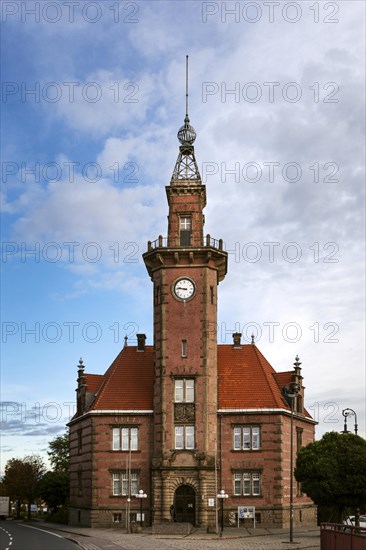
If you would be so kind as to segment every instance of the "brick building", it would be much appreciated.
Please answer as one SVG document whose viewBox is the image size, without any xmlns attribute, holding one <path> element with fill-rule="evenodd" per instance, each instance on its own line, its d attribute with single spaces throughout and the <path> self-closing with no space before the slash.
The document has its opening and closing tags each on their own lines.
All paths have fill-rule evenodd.
<svg viewBox="0 0 366 550">
<path fill-rule="evenodd" d="M 241 333 L 233 334 L 233 345 L 217 345 L 217 318 L 218 286 L 227 273 L 227 257 L 222 241 L 204 235 L 204 208 L 206 204 L 206 190 L 200 177 L 193 146 L 196 135 L 187 115 L 178 133 L 179 153 L 170 183 L 166 188 L 169 211 L 167 236 L 148 243 L 143 259 L 153 284 L 154 346 L 147 345 L 144 333 L 137 335 L 137 347 L 126 344 L 104 375 L 86 374 L 81 360 L 78 371 L 77 412 L 70 424 L 70 523 L 91 526 L 109 526 L 118 523 L 124 526 L 132 519 L 137 519 L 142 505 L 145 525 L 170 520 L 173 505 L 176 521 L 211 527 L 216 525 L 217 494 L 223 488 L 229 497 L 225 499 L 224 518 L 225 524 L 236 523 L 238 506 L 254 506 L 257 521 L 263 526 L 284 527 L 290 523 L 290 450 L 291 404 L 293 408 L 293 460 L 298 448 L 313 441 L 315 423 L 304 407 L 304 390 L 299 359 L 295 360 L 293 371 L 276 373 L 255 344 L 241 344 Z M 295 483 L 293 490 L 294 526 L 310 525 L 315 523 L 316 508 Z M 135 496 L 141 488 L 148 498 L 139 500 Z"/>
</svg>

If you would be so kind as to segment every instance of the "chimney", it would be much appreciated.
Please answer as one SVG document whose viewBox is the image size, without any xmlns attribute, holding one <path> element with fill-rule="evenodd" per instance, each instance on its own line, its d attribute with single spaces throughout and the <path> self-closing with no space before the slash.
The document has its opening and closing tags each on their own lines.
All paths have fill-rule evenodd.
<svg viewBox="0 0 366 550">
<path fill-rule="evenodd" d="M 233 333 L 234 348 L 241 349 L 241 336 L 242 336 L 240 332 L 235 332 L 237 333 Z"/>
<path fill-rule="evenodd" d="M 146 334 L 137 334 L 137 350 L 138 352 L 142 352 L 145 351 Z"/>
</svg>

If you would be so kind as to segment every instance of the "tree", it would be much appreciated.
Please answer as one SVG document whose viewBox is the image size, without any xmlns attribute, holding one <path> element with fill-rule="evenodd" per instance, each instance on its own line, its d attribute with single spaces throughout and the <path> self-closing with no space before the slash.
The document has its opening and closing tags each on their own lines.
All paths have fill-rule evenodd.
<svg viewBox="0 0 366 550">
<path fill-rule="evenodd" d="M 38 488 L 39 494 L 47 504 L 49 508 L 55 512 L 59 507 L 67 505 L 69 494 L 69 435 L 68 430 L 64 435 L 58 436 L 49 443 L 49 447 L 48 456 L 53 469 L 45 474 L 41 480 Z"/>
<path fill-rule="evenodd" d="M 360 437 L 351 433 L 344 434 L 335 432 L 327 432 L 321 439 L 306 446 L 299 451 L 295 471 L 295 478 L 301 485 L 302 491 L 308 495 L 317 505 L 327 507 L 335 511 L 336 515 L 336 521 L 342 522 L 346 508 L 351 508 L 354 514 L 357 515 L 357 509 L 366 507 L 366 441 Z"/>
<path fill-rule="evenodd" d="M 36 455 L 28 456 L 22 459 L 12 459 L 8 461 L 5 467 L 5 473 L 3 481 L 7 488 L 10 497 L 17 500 L 17 516 L 20 517 L 20 504 L 23 499 L 27 500 L 28 506 L 28 518 L 31 519 L 31 503 L 37 495 L 38 484 L 45 471 L 45 466 L 40 456 Z"/>
<path fill-rule="evenodd" d="M 68 472 L 56 471 L 49 471 L 41 478 L 38 488 L 38 493 L 47 504 L 48 507 L 54 511 L 56 511 L 58 507 L 65 505 L 67 503 L 69 494 L 69 476 Z"/>
<path fill-rule="evenodd" d="M 49 459 L 53 468 L 53 471 L 64 472 L 69 472 L 69 435 L 68 430 L 64 435 L 58 436 L 53 440 L 49 444 L 50 451 L 48 451 Z"/>
</svg>

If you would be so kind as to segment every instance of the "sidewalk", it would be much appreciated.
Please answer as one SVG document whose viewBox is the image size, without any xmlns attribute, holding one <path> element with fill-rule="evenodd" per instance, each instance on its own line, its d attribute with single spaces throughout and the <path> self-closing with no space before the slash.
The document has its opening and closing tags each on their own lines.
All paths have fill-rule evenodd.
<svg viewBox="0 0 366 550">
<path fill-rule="evenodd" d="M 320 550 L 320 529 L 316 528 L 294 531 L 294 543 L 289 543 L 289 531 L 281 529 L 247 529 L 225 528 L 222 538 L 215 534 L 208 534 L 205 529 L 195 529 L 189 536 L 171 535 L 152 535 L 149 528 L 138 534 L 126 534 L 124 530 L 111 528 L 101 529 L 96 528 L 76 527 L 65 525 L 42 522 L 37 522 L 37 527 L 56 531 L 76 543 L 84 550 L 202 550 L 282 550 L 297 549 Z"/>
</svg>

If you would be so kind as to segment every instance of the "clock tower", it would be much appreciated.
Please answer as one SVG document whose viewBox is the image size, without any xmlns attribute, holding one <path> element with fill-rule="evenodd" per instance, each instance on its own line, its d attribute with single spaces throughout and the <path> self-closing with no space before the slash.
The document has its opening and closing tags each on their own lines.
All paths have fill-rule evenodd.
<svg viewBox="0 0 366 550">
<path fill-rule="evenodd" d="M 227 254 L 223 249 L 223 242 L 204 235 L 204 217 L 203 210 L 206 204 L 206 188 L 202 183 L 194 152 L 195 130 L 190 124 L 188 113 L 188 92 L 186 92 L 186 114 L 183 126 L 178 130 L 179 152 L 170 183 L 166 188 L 166 192 L 169 208 L 167 236 L 148 243 L 148 249 L 143 258 L 153 284 L 154 326 L 154 425 L 151 454 L 152 465 L 153 522 L 168 520 L 174 514 L 177 521 L 188 521 L 195 525 L 215 523 L 215 509 L 209 506 L 210 499 L 214 499 L 216 494 L 215 475 L 217 439 L 217 287 L 227 273 Z"/>
</svg>

